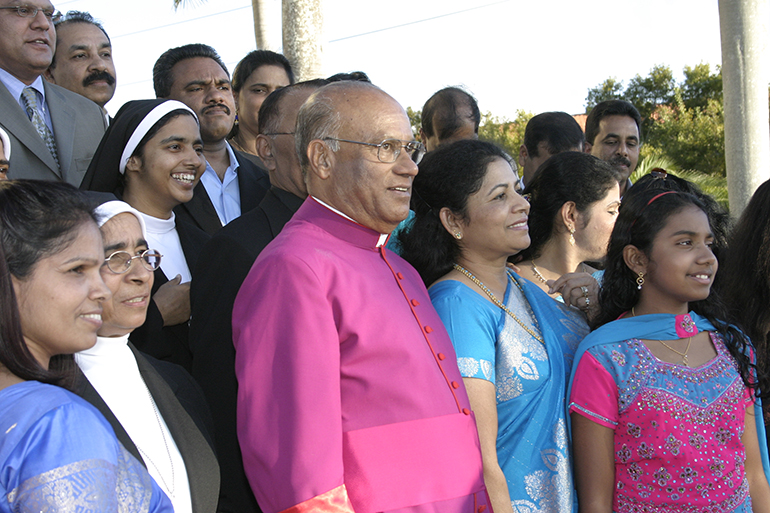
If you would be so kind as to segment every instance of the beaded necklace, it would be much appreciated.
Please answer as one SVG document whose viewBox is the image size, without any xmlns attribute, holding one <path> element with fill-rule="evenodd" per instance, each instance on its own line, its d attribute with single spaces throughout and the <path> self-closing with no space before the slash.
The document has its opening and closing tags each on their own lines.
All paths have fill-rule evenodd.
<svg viewBox="0 0 770 513">
<path fill-rule="evenodd" d="M 545 346 L 545 343 L 542 337 L 537 334 L 520 319 L 498 299 L 490 289 L 485 286 L 482 282 L 466 269 L 458 264 L 453 264 L 453 268 L 462 273 L 483 290 L 487 294 L 494 304 L 500 308 L 511 317 L 528 333 L 539 342 Z M 506 273 L 510 281 L 513 282 L 523 293 L 523 290 L 517 281 L 513 277 L 510 271 L 506 269 Z M 535 323 L 539 330 L 537 319 L 534 319 Z"/>
</svg>

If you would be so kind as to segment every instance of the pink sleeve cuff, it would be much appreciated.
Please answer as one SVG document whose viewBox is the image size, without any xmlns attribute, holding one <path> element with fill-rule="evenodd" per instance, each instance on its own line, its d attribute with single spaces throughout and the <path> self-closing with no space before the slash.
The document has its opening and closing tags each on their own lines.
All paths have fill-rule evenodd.
<svg viewBox="0 0 770 513">
<path fill-rule="evenodd" d="M 569 412 L 579 414 L 594 422 L 614 430 L 618 423 L 618 391 L 616 383 L 604 367 L 590 353 L 586 352 L 579 361 L 572 387 L 569 408 Z"/>
<path fill-rule="evenodd" d="M 329 491 L 284 510 L 279 513 L 308 513 L 312 512 L 325 513 L 355 513 L 349 499 L 345 485 L 343 484 Z"/>
</svg>

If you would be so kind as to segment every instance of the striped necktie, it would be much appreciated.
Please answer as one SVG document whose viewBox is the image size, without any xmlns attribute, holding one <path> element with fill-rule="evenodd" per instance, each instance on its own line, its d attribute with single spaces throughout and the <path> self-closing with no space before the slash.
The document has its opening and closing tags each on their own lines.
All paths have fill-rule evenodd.
<svg viewBox="0 0 770 513">
<path fill-rule="evenodd" d="M 38 106 L 38 99 L 35 90 L 31 87 L 25 87 L 22 94 L 28 117 L 33 124 L 36 130 L 47 146 L 58 168 L 60 169 L 59 161 L 54 137 L 50 129 L 49 129 L 40 113 Z"/>
</svg>

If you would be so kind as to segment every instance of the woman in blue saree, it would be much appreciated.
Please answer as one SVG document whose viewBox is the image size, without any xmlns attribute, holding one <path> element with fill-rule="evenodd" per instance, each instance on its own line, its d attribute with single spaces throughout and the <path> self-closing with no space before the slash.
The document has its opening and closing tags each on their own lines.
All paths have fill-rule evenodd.
<svg viewBox="0 0 770 513">
<path fill-rule="evenodd" d="M 588 331 L 584 313 L 573 307 L 558 303 L 532 283 L 519 277 L 506 264 L 507 258 L 527 247 L 530 242 L 527 224 L 529 205 L 519 194 L 518 179 L 501 149 L 481 141 L 461 141 L 429 153 L 420 164 L 420 173 L 415 177 L 412 207 L 416 214 L 412 226 L 400 236 L 404 258 L 415 266 L 429 289 L 430 296 L 452 339 L 478 427 L 484 465 L 485 480 L 495 512 L 571 512 L 575 504 L 565 416 L 565 388 L 575 347 Z M 582 293 L 577 296 L 586 307 Z"/>
<path fill-rule="evenodd" d="M 137 512 L 172 512 L 171 504 L 146 471 L 119 443 L 107 421 L 88 403 L 66 390 L 74 363 L 71 353 L 94 345 L 101 322 L 101 303 L 111 295 L 101 278 L 100 269 L 104 261 L 101 238 L 91 209 L 81 194 L 69 185 L 50 182 L 12 181 L 0 183 L 0 369 L 0 491 L 4 500 L 0 501 L 0 512 L 56 512 L 60 511 Z"/>
</svg>

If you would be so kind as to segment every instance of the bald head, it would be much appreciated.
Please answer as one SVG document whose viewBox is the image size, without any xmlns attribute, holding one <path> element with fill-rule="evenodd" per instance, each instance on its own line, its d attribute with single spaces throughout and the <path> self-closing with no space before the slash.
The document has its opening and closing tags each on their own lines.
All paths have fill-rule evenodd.
<svg viewBox="0 0 770 513">
<path fill-rule="evenodd" d="M 336 82 L 315 91 L 300 110 L 297 121 L 297 149 L 309 192 L 361 224 L 381 233 L 389 233 L 408 215 L 412 181 L 418 170 L 408 152 L 397 146 L 413 141 L 410 123 L 405 111 L 397 101 L 377 87 L 365 82 Z M 386 140 L 400 140 L 382 150 L 376 146 Z M 393 162 L 388 162 L 387 149 L 393 150 L 390 154 L 398 153 Z"/>
<path fill-rule="evenodd" d="M 259 134 L 256 141 L 258 153 L 268 171 L 271 185 L 287 191 L 301 198 L 308 196 L 295 146 L 295 128 L 298 111 L 305 101 L 315 90 L 324 85 L 325 81 L 300 82 L 277 90 L 265 99 L 259 111 Z"/>
</svg>

